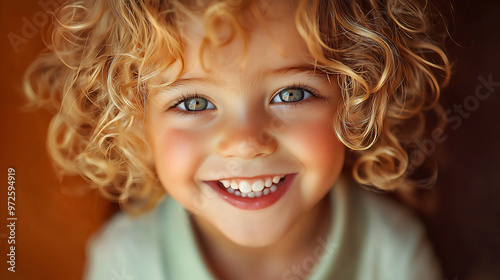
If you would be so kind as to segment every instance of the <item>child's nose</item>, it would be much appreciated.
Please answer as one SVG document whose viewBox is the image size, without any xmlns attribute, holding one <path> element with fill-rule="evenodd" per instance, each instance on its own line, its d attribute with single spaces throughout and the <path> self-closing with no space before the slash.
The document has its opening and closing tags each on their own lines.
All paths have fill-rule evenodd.
<svg viewBox="0 0 500 280">
<path fill-rule="evenodd" d="M 270 125 L 265 116 L 254 116 L 245 117 L 244 119 L 233 119 L 225 128 L 222 136 L 217 145 L 217 151 L 221 156 L 228 157 L 237 157 L 242 159 L 249 160 L 258 157 L 264 157 L 273 153 L 277 147 L 277 141 L 272 130 L 270 129 Z"/>
</svg>

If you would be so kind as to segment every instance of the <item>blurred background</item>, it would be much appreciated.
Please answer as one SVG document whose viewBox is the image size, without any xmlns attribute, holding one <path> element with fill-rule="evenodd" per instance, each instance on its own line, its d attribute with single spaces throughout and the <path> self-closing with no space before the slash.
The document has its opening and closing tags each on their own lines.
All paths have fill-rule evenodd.
<svg viewBox="0 0 500 280">
<path fill-rule="evenodd" d="M 45 111 L 22 111 L 22 75 L 28 65 L 44 47 L 40 33 L 51 21 L 47 11 L 54 10 L 62 0 L 3 0 L 0 4 L 0 59 L 0 109 L 1 119 L 0 136 L 0 176 L 2 184 L 0 194 L 0 279 L 81 279 L 85 257 L 85 244 L 88 237 L 117 210 L 116 206 L 101 199 L 96 191 L 86 191 L 86 182 L 78 178 L 58 178 L 47 155 L 45 147 L 46 131 L 51 115 Z M 450 85 L 443 93 L 442 103 L 451 121 L 445 132 L 445 141 L 438 146 L 441 164 L 437 188 L 438 204 L 436 211 L 422 217 L 443 266 L 447 280 L 500 279 L 500 58 L 500 1 L 474 1 L 454 0 L 443 13 L 449 19 L 451 39 L 447 42 L 447 48 L 454 65 L 454 74 Z M 7 272 L 8 237 L 7 207 L 8 168 L 15 168 L 16 204 L 16 273 Z"/>
</svg>

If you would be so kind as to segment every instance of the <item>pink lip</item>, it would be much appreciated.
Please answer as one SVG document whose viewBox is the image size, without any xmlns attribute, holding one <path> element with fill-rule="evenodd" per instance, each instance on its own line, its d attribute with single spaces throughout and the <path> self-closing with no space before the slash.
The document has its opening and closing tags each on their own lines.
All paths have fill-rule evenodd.
<svg viewBox="0 0 500 280">
<path fill-rule="evenodd" d="M 256 210 L 265 208 L 270 206 L 277 202 L 287 191 L 291 185 L 297 174 L 287 174 L 281 183 L 278 184 L 279 187 L 276 191 L 265 196 L 251 198 L 238 196 L 229 193 L 221 187 L 217 181 L 205 181 L 212 189 L 226 201 L 232 205 L 238 208 L 246 210 Z"/>
</svg>

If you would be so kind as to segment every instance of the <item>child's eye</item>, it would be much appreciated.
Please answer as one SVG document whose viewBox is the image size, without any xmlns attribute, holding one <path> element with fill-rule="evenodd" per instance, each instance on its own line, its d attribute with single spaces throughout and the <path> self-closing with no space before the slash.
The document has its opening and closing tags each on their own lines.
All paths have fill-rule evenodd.
<svg viewBox="0 0 500 280">
<path fill-rule="evenodd" d="M 275 103 L 289 103 L 298 102 L 313 96 L 313 95 L 312 91 L 306 89 L 301 87 L 289 87 L 287 88 L 281 89 L 273 98 L 271 102 L 272 104 Z"/>
<path fill-rule="evenodd" d="M 186 111 L 201 111 L 209 109 L 215 109 L 215 106 L 209 101 L 204 98 L 200 97 L 194 97 L 192 98 L 188 98 L 184 99 L 175 106 L 179 109 Z"/>
</svg>

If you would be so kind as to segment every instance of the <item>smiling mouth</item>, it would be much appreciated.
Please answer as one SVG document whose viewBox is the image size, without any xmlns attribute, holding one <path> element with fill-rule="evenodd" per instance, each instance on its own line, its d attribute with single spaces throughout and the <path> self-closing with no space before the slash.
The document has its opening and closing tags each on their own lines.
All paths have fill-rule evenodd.
<svg viewBox="0 0 500 280">
<path fill-rule="evenodd" d="M 217 181 L 204 181 L 209 186 L 224 200 L 235 207 L 246 210 L 256 210 L 265 208 L 271 206 L 283 197 L 287 192 L 294 181 L 297 173 L 290 173 L 292 174 L 280 175 L 273 175 L 263 176 L 256 178 L 241 178 L 225 179 Z"/>
<path fill-rule="evenodd" d="M 230 179 L 217 181 L 219 187 L 226 191 L 228 193 L 240 197 L 257 198 L 262 196 L 266 196 L 278 190 L 282 183 L 286 175 L 277 175 L 275 176 L 268 176 L 256 179 Z"/>
</svg>

